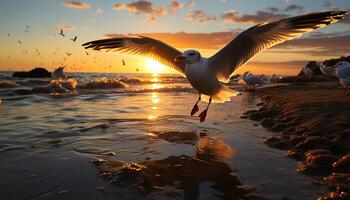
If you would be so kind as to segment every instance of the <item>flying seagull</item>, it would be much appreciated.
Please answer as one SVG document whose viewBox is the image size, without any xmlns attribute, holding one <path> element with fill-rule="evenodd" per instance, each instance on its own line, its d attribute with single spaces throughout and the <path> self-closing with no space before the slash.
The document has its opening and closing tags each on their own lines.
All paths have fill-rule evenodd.
<svg viewBox="0 0 350 200">
<path fill-rule="evenodd" d="M 59 35 L 60 35 L 64 37 L 65 37 L 65 34 L 63 33 L 63 29 L 60 29 L 60 31 Z"/>
<path fill-rule="evenodd" d="M 125 66 L 126 64 L 123 58 L 122 60 L 122 65 Z"/>
<path fill-rule="evenodd" d="M 121 37 L 98 40 L 88 42 L 82 45 L 87 49 L 91 48 L 95 50 L 105 49 L 122 53 L 134 54 L 153 58 L 166 65 L 173 68 L 185 76 L 193 87 L 198 91 L 199 95 L 198 99 L 191 112 L 193 116 L 199 109 L 197 105 L 201 99 L 201 95 L 209 96 L 209 102 L 205 110 L 199 116 L 200 122 L 204 122 L 210 104 L 212 100 L 219 102 L 229 101 L 231 96 L 237 95 L 237 92 L 233 91 L 222 84 L 228 82 L 235 71 L 237 69 L 245 64 L 258 53 L 266 49 L 286 41 L 299 37 L 304 33 L 323 27 L 341 20 L 347 12 L 343 11 L 327 11 L 329 12 L 312 13 L 284 19 L 275 22 L 258 24 L 242 32 L 222 49 L 218 52 L 209 58 L 204 58 L 197 50 L 189 50 L 182 52 L 172 47 L 161 41 L 147 37 L 140 36 L 138 37 Z"/>
<path fill-rule="evenodd" d="M 73 37 L 75 38 L 69 39 L 72 40 L 74 42 L 76 42 L 77 38 L 77 36 Z"/>
</svg>

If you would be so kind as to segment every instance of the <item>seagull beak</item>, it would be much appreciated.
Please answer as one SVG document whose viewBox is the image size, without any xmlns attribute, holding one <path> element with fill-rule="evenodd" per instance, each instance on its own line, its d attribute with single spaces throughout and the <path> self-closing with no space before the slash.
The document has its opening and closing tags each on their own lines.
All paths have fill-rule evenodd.
<svg viewBox="0 0 350 200">
<path fill-rule="evenodd" d="M 184 56 L 180 55 L 178 56 L 176 56 L 174 60 L 176 62 L 182 61 L 186 58 Z"/>
</svg>

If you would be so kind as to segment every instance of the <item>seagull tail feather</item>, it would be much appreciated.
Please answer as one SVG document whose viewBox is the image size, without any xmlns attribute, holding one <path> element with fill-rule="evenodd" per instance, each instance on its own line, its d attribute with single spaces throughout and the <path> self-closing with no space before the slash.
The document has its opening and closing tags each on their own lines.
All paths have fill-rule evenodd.
<svg viewBox="0 0 350 200">
<path fill-rule="evenodd" d="M 212 96 L 212 103 L 222 103 L 230 101 L 232 97 L 240 95 L 240 93 L 225 86 L 221 86 L 219 92 Z M 209 102 L 209 98 L 211 97 L 203 95 L 203 98 L 202 98 L 204 102 Z"/>
</svg>

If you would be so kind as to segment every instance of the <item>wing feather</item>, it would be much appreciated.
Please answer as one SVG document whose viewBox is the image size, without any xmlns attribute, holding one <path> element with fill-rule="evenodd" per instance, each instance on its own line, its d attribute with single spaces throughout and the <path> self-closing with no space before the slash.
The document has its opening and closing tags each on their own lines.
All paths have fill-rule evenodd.
<svg viewBox="0 0 350 200">
<path fill-rule="evenodd" d="M 180 62 L 174 62 L 175 57 L 183 53 L 163 42 L 147 37 L 140 36 L 138 37 L 123 37 L 104 39 L 88 42 L 82 45 L 87 49 L 91 48 L 95 50 L 104 50 L 122 53 L 127 54 L 136 55 L 149 58 L 156 60 L 161 63 L 174 69 L 179 72 L 183 75 L 185 72 L 185 67 L 184 63 Z"/>
<path fill-rule="evenodd" d="M 294 39 L 301 36 L 302 34 L 328 25 L 336 22 L 344 18 L 344 15 L 348 13 L 344 11 L 330 11 L 326 12 L 314 13 L 283 19 L 275 22 L 259 24 L 248 29 L 240 34 L 216 54 L 209 58 L 210 65 L 212 69 L 216 74 L 220 81 L 228 82 L 235 70 L 245 64 L 253 57 L 262 51 L 266 49 L 286 41 Z"/>
</svg>

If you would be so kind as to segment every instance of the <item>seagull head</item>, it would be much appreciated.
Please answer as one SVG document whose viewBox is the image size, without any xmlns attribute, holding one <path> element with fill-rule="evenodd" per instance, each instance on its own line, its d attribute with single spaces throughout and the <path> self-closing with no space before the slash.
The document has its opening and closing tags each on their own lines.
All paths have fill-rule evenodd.
<svg viewBox="0 0 350 200">
<path fill-rule="evenodd" d="M 187 64 L 192 64 L 197 63 L 199 62 L 201 58 L 201 54 L 198 51 L 194 50 L 188 50 L 184 52 L 180 55 L 176 57 L 175 57 L 174 61 L 177 62 L 183 62 Z"/>
</svg>

